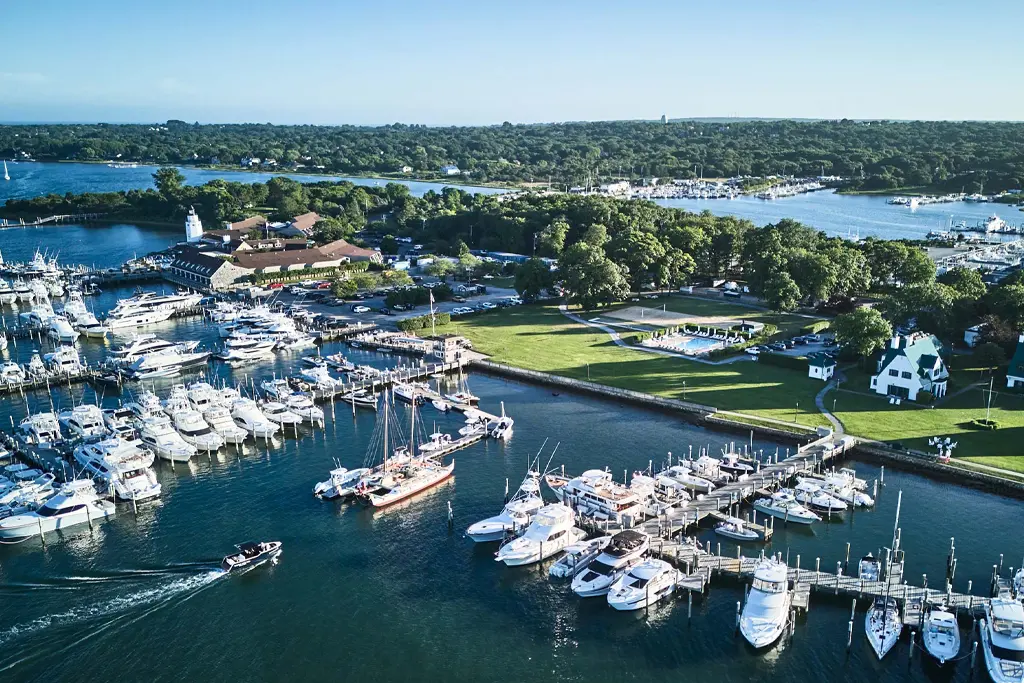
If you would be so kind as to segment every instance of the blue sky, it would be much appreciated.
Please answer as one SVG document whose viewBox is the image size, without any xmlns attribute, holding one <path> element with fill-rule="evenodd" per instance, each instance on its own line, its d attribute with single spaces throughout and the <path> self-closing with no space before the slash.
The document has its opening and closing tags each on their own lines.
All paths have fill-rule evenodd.
<svg viewBox="0 0 1024 683">
<path fill-rule="evenodd" d="M 5 0 L 0 11 L 3 39 L 0 66 L 0 121 L 160 121 L 172 118 L 204 122 L 489 124 L 494 123 L 637 118 L 727 116 L 928 119 L 1024 119 L 1024 90 L 1018 83 L 1024 3 L 1019 0 L 802 2 L 796 0 L 707 2 L 533 0 L 457 2 L 453 1 L 176 0 L 162 3 L 116 0 Z"/>
</svg>

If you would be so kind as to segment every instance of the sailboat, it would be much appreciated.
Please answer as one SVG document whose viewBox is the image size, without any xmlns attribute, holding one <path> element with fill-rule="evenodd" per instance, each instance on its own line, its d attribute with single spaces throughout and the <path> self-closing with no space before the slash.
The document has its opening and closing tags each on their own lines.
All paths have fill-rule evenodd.
<svg viewBox="0 0 1024 683">
<path fill-rule="evenodd" d="M 4 180 L 9 182 L 10 178 L 6 162 L 6 160 L 5 159 L 3 163 L 4 165 Z"/>
</svg>

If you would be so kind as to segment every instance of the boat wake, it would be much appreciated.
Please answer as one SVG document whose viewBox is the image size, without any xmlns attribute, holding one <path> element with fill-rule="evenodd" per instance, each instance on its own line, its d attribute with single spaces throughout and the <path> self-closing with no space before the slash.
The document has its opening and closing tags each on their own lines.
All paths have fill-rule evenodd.
<svg viewBox="0 0 1024 683">
<path fill-rule="evenodd" d="M 207 563 L 205 571 L 163 582 L 155 586 L 118 594 L 108 599 L 72 608 L 62 612 L 45 615 L 0 631 L 0 649 L 7 647 L 10 643 L 45 630 L 76 625 L 86 621 L 105 620 L 96 633 L 115 625 L 131 612 L 145 608 L 143 615 L 165 606 L 176 598 L 186 599 L 227 574 L 222 569 L 210 569 Z M 59 583 L 51 584 L 22 584 L 23 588 L 34 590 L 40 588 L 51 588 L 68 589 Z M 112 579 L 89 577 L 70 577 L 72 581 L 80 581 L 84 578 L 90 583 Z M 0 671 L 10 668 L 23 660 L 0 662 Z"/>
</svg>

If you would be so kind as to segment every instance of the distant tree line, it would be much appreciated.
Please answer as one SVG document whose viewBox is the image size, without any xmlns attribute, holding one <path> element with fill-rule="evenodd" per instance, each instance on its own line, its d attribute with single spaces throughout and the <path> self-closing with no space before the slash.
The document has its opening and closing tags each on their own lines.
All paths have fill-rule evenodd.
<svg viewBox="0 0 1024 683">
<path fill-rule="evenodd" d="M 162 164 L 238 164 L 242 158 L 274 159 L 276 168 L 347 174 L 400 174 L 407 166 L 416 177 L 440 177 L 443 165 L 455 164 L 475 181 L 585 183 L 610 178 L 675 178 L 784 175 L 813 176 L 823 174 L 849 177 L 852 189 L 871 190 L 917 187 L 969 192 L 1020 189 L 1024 173 L 1024 124 L 991 122 L 727 121 L 684 121 L 667 122 L 623 121 L 459 127 L 432 127 L 398 124 L 375 127 L 353 126 L 278 126 L 267 124 L 203 125 L 172 121 L 157 125 L 72 124 L 0 126 L 0 157 L 26 154 L 36 159 L 95 161 L 115 158 Z"/>
</svg>

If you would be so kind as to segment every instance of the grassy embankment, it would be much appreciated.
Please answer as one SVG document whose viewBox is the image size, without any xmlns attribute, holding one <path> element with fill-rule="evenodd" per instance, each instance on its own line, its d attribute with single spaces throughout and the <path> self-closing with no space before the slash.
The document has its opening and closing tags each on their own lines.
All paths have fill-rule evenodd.
<svg viewBox="0 0 1024 683">
<path fill-rule="evenodd" d="M 814 397 L 823 384 L 789 370 L 742 360 L 724 365 L 709 365 L 675 357 L 665 357 L 616 346 L 606 333 L 573 322 L 561 314 L 555 306 L 525 306 L 506 309 L 456 320 L 437 332 L 463 334 L 472 340 L 476 349 L 492 357 L 494 361 L 520 367 L 678 399 L 684 399 L 754 416 L 797 422 L 806 426 L 828 424 L 815 408 Z M 768 314 L 719 303 L 727 308 L 721 310 L 749 319 Z M 678 299 L 679 308 L 690 299 Z M 705 315 L 709 307 L 701 305 Z"/>
</svg>

